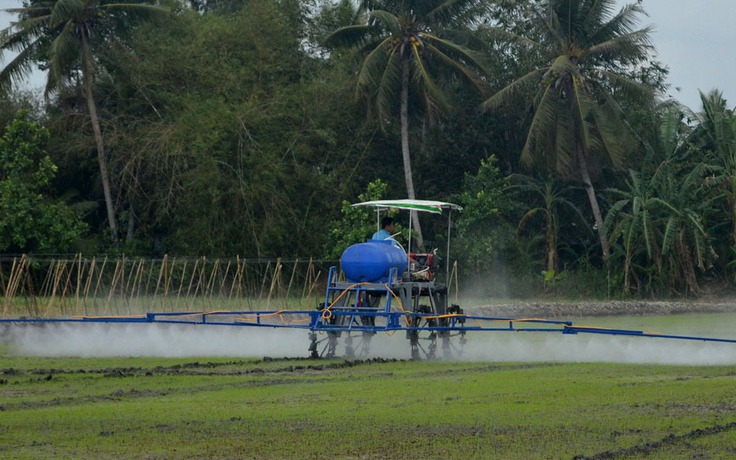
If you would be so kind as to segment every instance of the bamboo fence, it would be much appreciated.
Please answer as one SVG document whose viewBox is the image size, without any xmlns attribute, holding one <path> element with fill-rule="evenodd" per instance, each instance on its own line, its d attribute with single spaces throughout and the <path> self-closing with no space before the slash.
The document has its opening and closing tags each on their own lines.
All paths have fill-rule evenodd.
<svg viewBox="0 0 736 460">
<path fill-rule="evenodd" d="M 84 257 L 80 253 L 72 258 L 52 258 L 36 259 L 27 255 L 0 258 L 0 291 L 3 301 L 2 318 L 28 317 L 39 318 L 76 315 L 124 315 L 155 311 L 191 311 L 275 309 L 289 308 L 312 309 L 323 293 L 329 267 L 338 262 L 309 259 L 246 259 L 238 257 L 225 259 L 163 257 L 158 259 L 126 257 Z"/>
</svg>

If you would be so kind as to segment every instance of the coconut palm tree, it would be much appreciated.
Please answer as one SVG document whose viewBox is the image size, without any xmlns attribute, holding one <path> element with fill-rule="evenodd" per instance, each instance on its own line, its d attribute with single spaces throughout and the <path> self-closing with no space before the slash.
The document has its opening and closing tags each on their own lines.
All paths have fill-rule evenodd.
<svg viewBox="0 0 736 460">
<path fill-rule="evenodd" d="M 19 20 L 0 32 L 0 52 L 10 51 L 19 53 L 0 70 L 0 87 L 8 88 L 12 84 L 21 80 L 32 71 L 34 63 L 43 63 L 49 68 L 45 91 L 47 95 L 68 85 L 81 81 L 83 96 L 89 116 L 95 140 L 101 180 L 110 231 L 114 242 L 118 242 L 118 229 L 101 126 L 94 95 L 95 83 L 100 72 L 98 54 L 102 47 L 116 41 L 138 21 L 169 10 L 156 5 L 155 0 L 32 0 L 20 8 L 6 9 L 8 13 L 16 14 Z"/>
<path fill-rule="evenodd" d="M 482 85 L 478 73 L 485 67 L 481 55 L 464 46 L 460 40 L 462 29 L 467 27 L 481 14 L 484 0 L 362 0 L 358 11 L 359 23 L 339 28 L 330 34 L 326 43 L 351 46 L 362 57 L 357 77 L 357 96 L 370 99 L 382 126 L 396 114 L 397 104 L 400 123 L 402 156 L 407 195 L 412 200 L 416 196 L 412 173 L 409 134 L 410 113 L 422 112 L 430 118 L 450 106 L 443 84 L 443 78 L 449 73 L 461 76 L 480 89 Z M 413 222 L 418 235 L 417 243 L 420 247 L 423 239 L 417 215 L 413 213 Z M 410 108 L 410 101 L 417 104 Z"/>
<path fill-rule="evenodd" d="M 606 165 L 621 168 L 626 154 L 636 146 L 636 136 L 626 136 L 630 131 L 616 96 L 650 98 L 651 89 L 627 77 L 625 69 L 644 60 L 650 50 L 649 28 L 636 29 L 636 18 L 644 12 L 639 4 L 627 5 L 614 14 L 617 0 L 548 0 L 543 3 L 543 9 L 536 12 L 527 37 L 519 37 L 521 42 L 537 48 L 540 53 L 549 57 L 546 62 L 512 82 L 483 103 L 484 110 L 496 110 L 516 95 L 529 96 L 531 117 L 526 141 L 521 153 L 521 160 L 526 166 L 555 171 L 564 177 L 574 177 L 583 182 L 594 218 L 594 226 L 598 233 L 603 259 L 607 260 L 610 254 L 609 243 L 604 229 L 602 216 L 591 176 L 599 168 Z"/>
</svg>

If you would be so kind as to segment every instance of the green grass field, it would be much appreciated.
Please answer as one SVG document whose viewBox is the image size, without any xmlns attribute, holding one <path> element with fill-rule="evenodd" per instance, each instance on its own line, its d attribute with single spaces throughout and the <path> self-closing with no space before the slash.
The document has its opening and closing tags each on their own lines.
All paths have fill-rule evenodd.
<svg viewBox="0 0 736 460">
<path fill-rule="evenodd" d="M 178 359 L 138 358 L 94 359 L 19 357 L 0 349 L 0 458 L 418 458 L 500 458 L 504 459 L 611 458 L 733 458 L 736 454 L 736 370 L 731 367 L 699 367 L 603 364 L 419 362 L 399 361 Z"/>
</svg>

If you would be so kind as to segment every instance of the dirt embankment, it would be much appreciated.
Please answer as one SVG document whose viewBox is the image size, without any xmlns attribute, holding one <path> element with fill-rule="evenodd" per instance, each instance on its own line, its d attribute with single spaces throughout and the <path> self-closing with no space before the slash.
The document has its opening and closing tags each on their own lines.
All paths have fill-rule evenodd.
<svg viewBox="0 0 736 460">
<path fill-rule="evenodd" d="M 487 316 L 512 317 L 568 318 L 572 317 L 595 316 L 644 316 L 691 313 L 715 313 L 736 312 L 736 299 L 721 299 L 712 301 L 697 300 L 693 301 L 608 301 L 586 302 L 522 302 L 503 304 L 484 305 L 465 309 L 466 313 Z"/>
</svg>

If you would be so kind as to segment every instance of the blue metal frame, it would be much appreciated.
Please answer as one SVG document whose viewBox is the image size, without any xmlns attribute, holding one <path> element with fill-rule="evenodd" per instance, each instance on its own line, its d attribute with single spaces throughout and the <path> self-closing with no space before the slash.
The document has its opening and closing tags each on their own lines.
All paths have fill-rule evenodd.
<svg viewBox="0 0 736 460">
<path fill-rule="evenodd" d="M 84 316 L 64 318 L 14 318 L 0 319 L 0 324 L 45 323 L 135 323 L 158 324 L 192 324 L 299 329 L 315 332 L 386 332 L 409 331 L 488 332 L 554 332 L 566 334 L 591 334 L 614 335 L 725 343 L 736 343 L 736 339 L 666 334 L 635 330 L 582 326 L 576 326 L 571 321 L 466 315 L 446 315 L 451 323 L 447 326 L 429 326 L 415 327 L 406 325 L 406 318 L 431 318 L 437 315 L 403 312 L 367 311 L 332 311 L 331 315 L 350 319 L 342 324 L 331 324 L 323 314 L 324 310 L 269 310 L 265 311 L 168 312 L 156 312 L 138 316 Z M 354 319 L 364 317 L 385 319 L 384 324 L 366 325 L 357 323 Z M 273 321 L 278 316 L 280 321 Z M 499 327 L 495 324 L 506 324 Z M 468 325 L 473 321 L 476 325 Z"/>
</svg>

